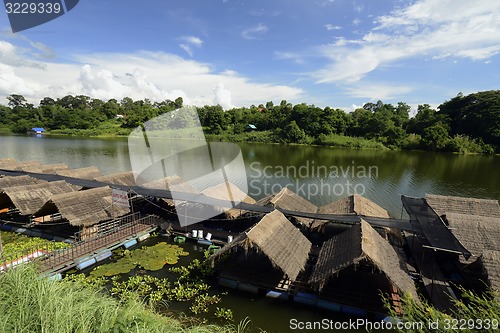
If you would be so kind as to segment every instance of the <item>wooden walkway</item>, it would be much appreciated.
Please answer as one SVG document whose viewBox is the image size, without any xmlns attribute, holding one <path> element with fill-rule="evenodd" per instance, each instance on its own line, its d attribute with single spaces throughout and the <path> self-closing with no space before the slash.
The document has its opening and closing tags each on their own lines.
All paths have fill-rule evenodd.
<svg viewBox="0 0 500 333">
<path fill-rule="evenodd" d="M 137 238 L 140 235 L 157 228 L 155 216 L 147 216 L 142 218 L 132 218 L 121 225 L 115 228 L 99 234 L 95 237 L 86 239 L 73 244 L 67 248 L 54 251 L 47 253 L 42 257 L 37 258 L 38 266 L 41 273 L 55 273 L 65 271 L 78 265 L 78 260 L 97 254 L 100 251 L 111 248 L 129 239 Z"/>
</svg>

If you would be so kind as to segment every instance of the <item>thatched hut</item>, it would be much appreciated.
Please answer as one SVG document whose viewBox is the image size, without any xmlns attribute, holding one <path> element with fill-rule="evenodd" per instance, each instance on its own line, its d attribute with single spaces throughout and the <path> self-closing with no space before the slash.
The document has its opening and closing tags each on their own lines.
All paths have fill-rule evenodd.
<svg viewBox="0 0 500 333">
<path fill-rule="evenodd" d="M 460 260 L 464 263 L 469 263 L 473 262 L 487 250 L 495 250 L 500 251 L 500 218 L 475 215 L 467 215 L 447 212 L 445 215 L 445 221 L 447 223 L 450 230 L 463 246 L 471 252 L 472 256 L 467 260 L 460 255 Z"/>
<path fill-rule="evenodd" d="M 500 293 L 500 251 L 489 250 L 485 250 L 482 254 L 480 258 L 481 264 L 482 264 L 483 272 L 486 281 L 490 287 Z"/>
<path fill-rule="evenodd" d="M 47 183 L 46 181 L 35 178 L 25 175 L 21 176 L 8 176 L 0 178 L 0 191 L 4 188 L 16 186 L 29 185 L 31 185 L 43 183 Z"/>
<path fill-rule="evenodd" d="M 497 200 L 479 199 L 448 196 L 433 195 L 427 194 L 425 199 L 429 205 L 444 221 L 448 226 L 449 229 L 458 240 L 473 255 L 467 260 L 460 256 L 460 261 L 465 264 L 469 264 L 474 262 L 487 250 L 500 251 L 500 206 Z"/>
<path fill-rule="evenodd" d="M 455 213 L 469 215 L 473 215 L 500 218 L 500 206 L 498 200 L 481 199 L 450 196 L 446 196 L 426 194 L 425 198 L 427 202 L 436 213 L 441 216 L 445 215 L 448 213 Z"/>
<path fill-rule="evenodd" d="M 218 263 L 219 276 L 225 278 L 242 282 L 261 287 L 270 288 L 275 288 L 283 278 L 294 280 L 305 267 L 311 248 L 311 244 L 307 239 L 280 211 L 276 210 L 267 214 L 256 224 L 235 238 L 233 242 L 227 244 L 218 252 L 210 257 L 211 263 Z M 223 256 L 225 260 L 219 261 Z"/>
<path fill-rule="evenodd" d="M 205 196 L 211 197 L 222 200 L 231 201 L 239 201 L 250 204 L 254 204 L 256 203 L 255 199 L 254 199 L 245 193 L 238 187 L 234 184 L 228 181 L 209 188 L 201 192 Z M 237 218 L 247 212 L 240 209 L 233 208 L 225 211 L 224 213 L 226 217 L 232 219 Z M 222 207 L 217 209 L 223 212 L 224 210 Z"/>
<path fill-rule="evenodd" d="M 136 182 L 135 180 L 134 173 L 131 171 L 126 171 L 128 172 L 124 172 L 114 173 L 109 175 L 94 177 L 95 180 L 108 184 L 120 185 L 125 186 L 136 186 Z"/>
<path fill-rule="evenodd" d="M 355 194 L 350 196 L 343 198 L 321 207 L 317 210 L 319 214 L 353 215 L 386 218 L 390 218 L 389 212 L 374 202 L 359 194 Z M 331 221 L 323 220 L 315 220 L 311 226 L 313 228 L 317 228 Z"/>
<path fill-rule="evenodd" d="M 35 173 L 44 174 L 56 174 L 58 170 L 65 170 L 69 169 L 68 165 L 64 163 L 57 163 L 59 164 L 45 165 L 32 165 L 24 166 L 19 169 L 22 171 Z"/>
<path fill-rule="evenodd" d="M 49 200 L 33 215 L 36 217 L 42 217 L 60 213 L 61 219 L 68 221 L 71 226 L 81 227 L 83 230 L 87 230 L 89 234 L 98 230 L 92 227 L 100 222 L 109 220 L 126 215 L 130 210 L 129 208 L 112 204 L 112 189 L 109 187 L 102 187 L 82 191 L 51 196 Z M 43 218 L 41 222 L 43 226 Z"/>
<path fill-rule="evenodd" d="M 21 215 L 31 215 L 39 209 L 52 197 L 57 194 L 66 195 L 78 191 L 80 187 L 67 183 L 64 181 L 56 181 L 54 182 L 46 182 L 37 184 L 16 186 L 4 188 L 0 194 L 0 208 L 14 208 L 18 210 Z"/>
<path fill-rule="evenodd" d="M 98 168 L 94 166 L 90 166 L 92 167 L 84 167 L 84 168 L 57 170 L 56 173 L 58 175 L 74 178 L 83 179 L 94 179 L 94 178 L 102 176 L 102 174 Z"/>
<path fill-rule="evenodd" d="M 321 292 L 321 297 L 343 304 L 350 304 L 356 306 L 363 305 L 364 308 L 375 311 L 383 310 L 383 305 L 380 298 L 380 291 L 391 294 L 396 291 L 400 294 L 409 293 L 418 300 L 416 289 L 414 283 L 405 270 L 403 262 L 390 244 L 384 239 L 363 219 L 360 224 L 354 225 L 349 229 L 325 242 L 320 251 L 317 262 L 310 277 L 309 282 L 316 289 Z"/>
<path fill-rule="evenodd" d="M 293 211 L 305 212 L 312 213 L 316 213 L 318 209 L 316 205 L 313 204 L 304 198 L 297 194 L 291 190 L 285 187 L 277 193 L 263 198 L 263 199 L 257 201 L 256 205 L 266 206 L 288 210 Z M 299 217 L 294 217 L 294 219 L 306 226 L 309 226 L 313 219 L 309 218 Z"/>
</svg>

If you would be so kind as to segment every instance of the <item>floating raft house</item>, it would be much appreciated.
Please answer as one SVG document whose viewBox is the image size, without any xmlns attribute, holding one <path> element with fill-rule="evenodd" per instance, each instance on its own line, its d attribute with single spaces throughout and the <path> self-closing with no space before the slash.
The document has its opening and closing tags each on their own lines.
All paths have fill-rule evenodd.
<svg viewBox="0 0 500 333">
<path fill-rule="evenodd" d="M 299 211 L 311 213 L 317 213 L 318 207 L 296 193 L 289 189 L 285 187 L 277 193 L 266 197 L 256 202 L 257 206 L 258 205 L 277 208 L 293 211 Z M 313 219 L 301 217 L 294 217 L 294 219 L 306 226 L 309 226 Z"/>
<path fill-rule="evenodd" d="M 227 244 L 219 251 L 209 258 L 212 263 L 216 263 L 218 258 L 226 253 L 230 257 L 225 260 L 219 268 L 221 272 L 220 276 L 251 284 L 273 288 L 283 279 L 283 274 L 291 280 L 295 280 L 300 272 L 304 270 L 311 248 L 311 243 L 280 211 L 276 210 L 267 214 L 255 225 L 235 238 L 232 242 Z"/>
<path fill-rule="evenodd" d="M 0 208 L 14 208 L 18 210 L 21 215 L 31 215 L 39 209 L 52 197 L 58 194 L 66 195 L 81 190 L 79 186 L 69 184 L 64 181 L 56 181 L 54 182 L 44 182 L 36 184 L 7 187 L 3 188 L 0 194 Z"/>
</svg>

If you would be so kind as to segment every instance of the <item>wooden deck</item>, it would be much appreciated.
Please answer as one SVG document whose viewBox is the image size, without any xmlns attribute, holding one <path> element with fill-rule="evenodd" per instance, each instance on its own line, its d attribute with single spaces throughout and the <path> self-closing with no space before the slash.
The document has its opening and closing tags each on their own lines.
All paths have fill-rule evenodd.
<svg viewBox="0 0 500 333">
<path fill-rule="evenodd" d="M 99 233 L 94 237 L 85 239 L 72 244 L 67 248 L 56 250 L 52 250 L 48 248 L 38 248 L 35 250 L 44 252 L 44 255 L 35 259 L 39 271 L 46 274 L 62 272 L 78 265 L 78 260 L 92 256 L 105 249 L 111 249 L 129 239 L 134 239 L 141 235 L 151 231 L 157 228 L 157 222 L 154 216 L 139 217 L 139 214 L 135 214 L 126 216 L 118 220 L 115 228 Z"/>
</svg>

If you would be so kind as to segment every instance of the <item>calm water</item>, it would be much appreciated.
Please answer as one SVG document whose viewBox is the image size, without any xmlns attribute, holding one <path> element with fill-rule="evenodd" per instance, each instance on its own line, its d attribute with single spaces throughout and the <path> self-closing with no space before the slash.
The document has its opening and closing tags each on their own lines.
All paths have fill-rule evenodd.
<svg viewBox="0 0 500 333">
<path fill-rule="evenodd" d="M 400 195 L 423 196 L 428 193 L 500 199 L 500 157 L 474 156 L 465 156 L 437 153 L 352 150 L 341 150 L 319 147 L 290 146 L 259 144 L 240 144 L 247 170 L 249 194 L 257 199 L 287 186 L 318 205 L 323 205 L 357 191 L 389 210 L 392 215 L 399 217 L 401 213 Z M 104 174 L 130 170 L 127 140 L 123 138 L 105 139 L 17 136 L 0 136 L 0 158 L 10 157 L 21 161 L 36 160 L 46 164 L 65 163 L 74 168 L 96 165 Z M 333 317 L 331 313 L 323 313 L 291 304 L 275 303 L 247 295 L 232 294 L 224 297 L 223 305 L 232 309 L 238 320 L 250 315 L 254 325 L 270 332 L 288 332 L 289 319 L 310 320 L 319 320 Z M 335 317 L 337 321 L 343 318 Z"/>
<path fill-rule="evenodd" d="M 364 195 L 387 209 L 397 218 L 401 213 L 401 194 L 412 196 L 423 196 L 427 193 L 500 199 L 500 156 L 467 156 L 439 153 L 396 151 L 341 150 L 322 147 L 312 147 L 241 143 L 240 145 L 247 170 L 249 194 L 257 199 L 277 191 L 284 186 L 288 186 L 317 205 L 323 205 L 354 192 Z M 131 169 L 128 152 L 127 140 L 123 138 L 103 139 L 17 136 L 0 136 L 0 158 L 10 157 L 21 161 L 38 160 L 42 163 L 65 163 L 74 168 L 89 166 L 97 166 L 104 174 Z"/>
</svg>

